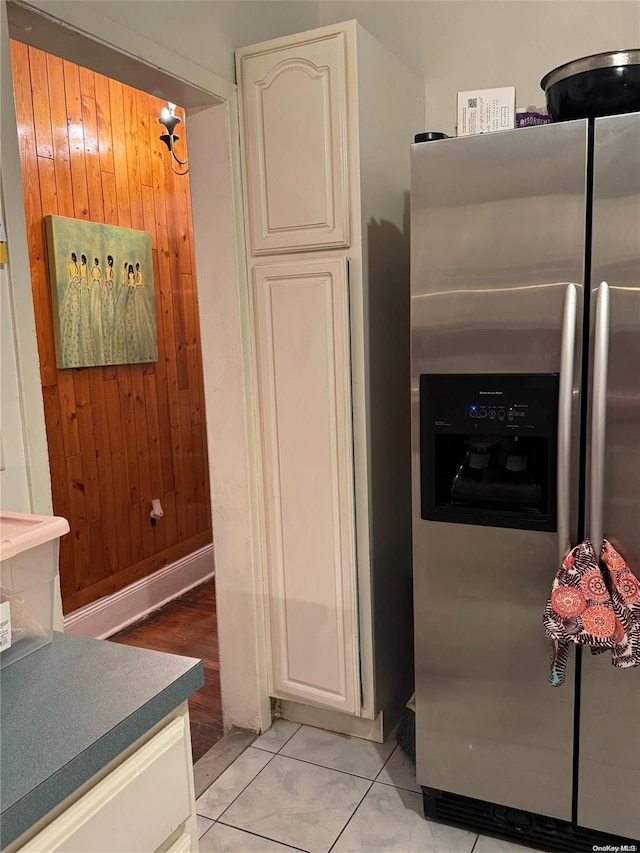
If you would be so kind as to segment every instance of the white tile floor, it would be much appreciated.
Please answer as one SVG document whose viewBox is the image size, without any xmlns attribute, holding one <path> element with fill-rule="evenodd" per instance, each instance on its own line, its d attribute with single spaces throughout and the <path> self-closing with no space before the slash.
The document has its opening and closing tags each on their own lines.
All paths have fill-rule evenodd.
<svg viewBox="0 0 640 853">
<path fill-rule="evenodd" d="M 514 853 L 531 849 L 425 820 L 422 809 L 422 798 L 413 767 L 391 738 L 383 745 L 278 720 L 266 733 L 254 741 L 197 800 L 198 826 L 201 853 L 273 853 L 299 850 L 308 853 L 374 853 L 386 851 L 400 853 Z"/>
</svg>

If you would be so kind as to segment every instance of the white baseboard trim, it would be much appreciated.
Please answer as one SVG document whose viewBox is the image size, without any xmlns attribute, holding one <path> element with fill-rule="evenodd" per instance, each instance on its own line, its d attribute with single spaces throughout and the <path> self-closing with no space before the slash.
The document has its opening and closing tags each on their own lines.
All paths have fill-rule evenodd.
<svg viewBox="0 0 640 853">
<path fill-rule="evenodd" d="M 381 743 L 385 740 L 383 728 L 383 713 L 379 713 L 375 720 L 371 720 L 353 716 L 329 709 L 319 708 L 288 700 L 276 700 L 276 715 L 290 721 Z"/>
<path fill-rule="evenodd" d="M 64 620 L 64 628 L 66 632 L 89 638 L 104 639 L 148 615 L 169 602 L 214 576 L 214 563 L 213 544 L 196 551 L 111 595 L 106 596 L 67 615 Z"/>
</svg>

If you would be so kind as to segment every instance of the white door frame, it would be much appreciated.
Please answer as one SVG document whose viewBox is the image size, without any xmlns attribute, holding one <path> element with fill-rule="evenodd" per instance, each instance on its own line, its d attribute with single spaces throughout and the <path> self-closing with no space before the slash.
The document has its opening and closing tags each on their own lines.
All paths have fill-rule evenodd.
<svg viewBox="0 0 640 853">
<path fill-rule="evenodd" d="M 262 568 L 260 473 L 253 329 L 244 247 L 237 94 L 235 85 L 81 4 L 61 2 L 54 5 L 32 0 L 9 6 L 11 36 L 132 85 L 187 107 L 191 171 L 199 177 L 191 184 L 211 485 L 222 706 L 225 730 L 235 726 L 263 731 L 271 724 L 271 709 L 268 689 Z M 31 290 L 24 284 L 30 280 L 15 113 L 12 124 L 3 105 L 2 140 L 2 172 L 7 178 L 4 186 L 11 259 L 11 285 L 27 448 L 32 508 L 51 512 L 49 468 Z M 13 111 L 13 92 L 10 71 L 6 0 L 1 0 L 2 101 Z M 37 24 L 27 32 L 19 26 L 25 21 Z M 115 51 L 119 54 L 117 63 L 104 64 Z M 52 7 L 60 17 L 51 16 Z"/>
</svg>

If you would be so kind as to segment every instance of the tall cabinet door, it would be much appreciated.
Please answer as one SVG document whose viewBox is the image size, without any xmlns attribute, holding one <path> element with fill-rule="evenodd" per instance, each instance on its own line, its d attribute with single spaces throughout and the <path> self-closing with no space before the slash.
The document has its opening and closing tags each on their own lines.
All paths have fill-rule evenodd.
<svg viewBox="0 0 640 853">
<path fill-rule="evenodd" d="M 334 32 L 289 44 L 255 53 L 238 52 L 238 76 L 241 99 L 241 127 L 245 160 L 243 164 L 249 224 L 251 254 L 258 255 L 347 246 L 349 242 L 345 34 Z"/>
<path fill-rule="evenodd" d="M 254 303 L 256 316 L 261 425 L 266 514 L 268 611 L 272 662 L 272 695 L 355 713 L 359 712 L 359 685 L 350 374 L 348 285 L 346 259 L 328 258 L 260 265 L 253 269 Z"/>
<path fill-rule="evenodd" d="M 595 133 L 591 319 L 591 375 L 604 356 L 609 357 L 603 381 L 604 424 L 597 423 L 598 389 L 591 391 L 590 465 L 598 465 L 600 438 L 604 438 L 603 464 L 597 469 L 589 499 L 587 532 L 592 538 L 603 534 L 621 553 L 635 576 L 640 579 L 640 234 L 640 113 L 595 120 Z M 578 824 L 631 838 L 640 839 L 640 668 L 624 669 L 612 667 L 610 654 L 595 656 L 583 653 L 578 797 Z M 600 344 L 596 345 L 596 323 L 599 327 Z"/>
</svg>

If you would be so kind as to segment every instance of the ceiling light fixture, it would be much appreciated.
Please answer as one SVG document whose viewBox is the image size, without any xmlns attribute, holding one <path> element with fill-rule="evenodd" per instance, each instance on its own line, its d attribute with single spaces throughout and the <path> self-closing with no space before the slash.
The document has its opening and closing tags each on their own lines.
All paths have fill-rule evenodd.
<svg viewBox="0 0 640 853">
<path fill-rule="evenodd" d="M 159 137 L 166 145 L 170 153 L 172 170 L 175 174 L 184 175 L 189 172 L 188 159 L 182 160 L 176 155 L 174 148 L 175 144 L 180 138 L 174 131 L 177 126 L 181 123 L 180 117 L 175 114 L 176 105 L 168 102 L 168 105 L 162 109 L 160 118 L 158 120 L 160 124 L 164 127 L 166 132 Z M 182 168 L 181 171 L 176 169 L 175 164 Z"/>
</svg>

